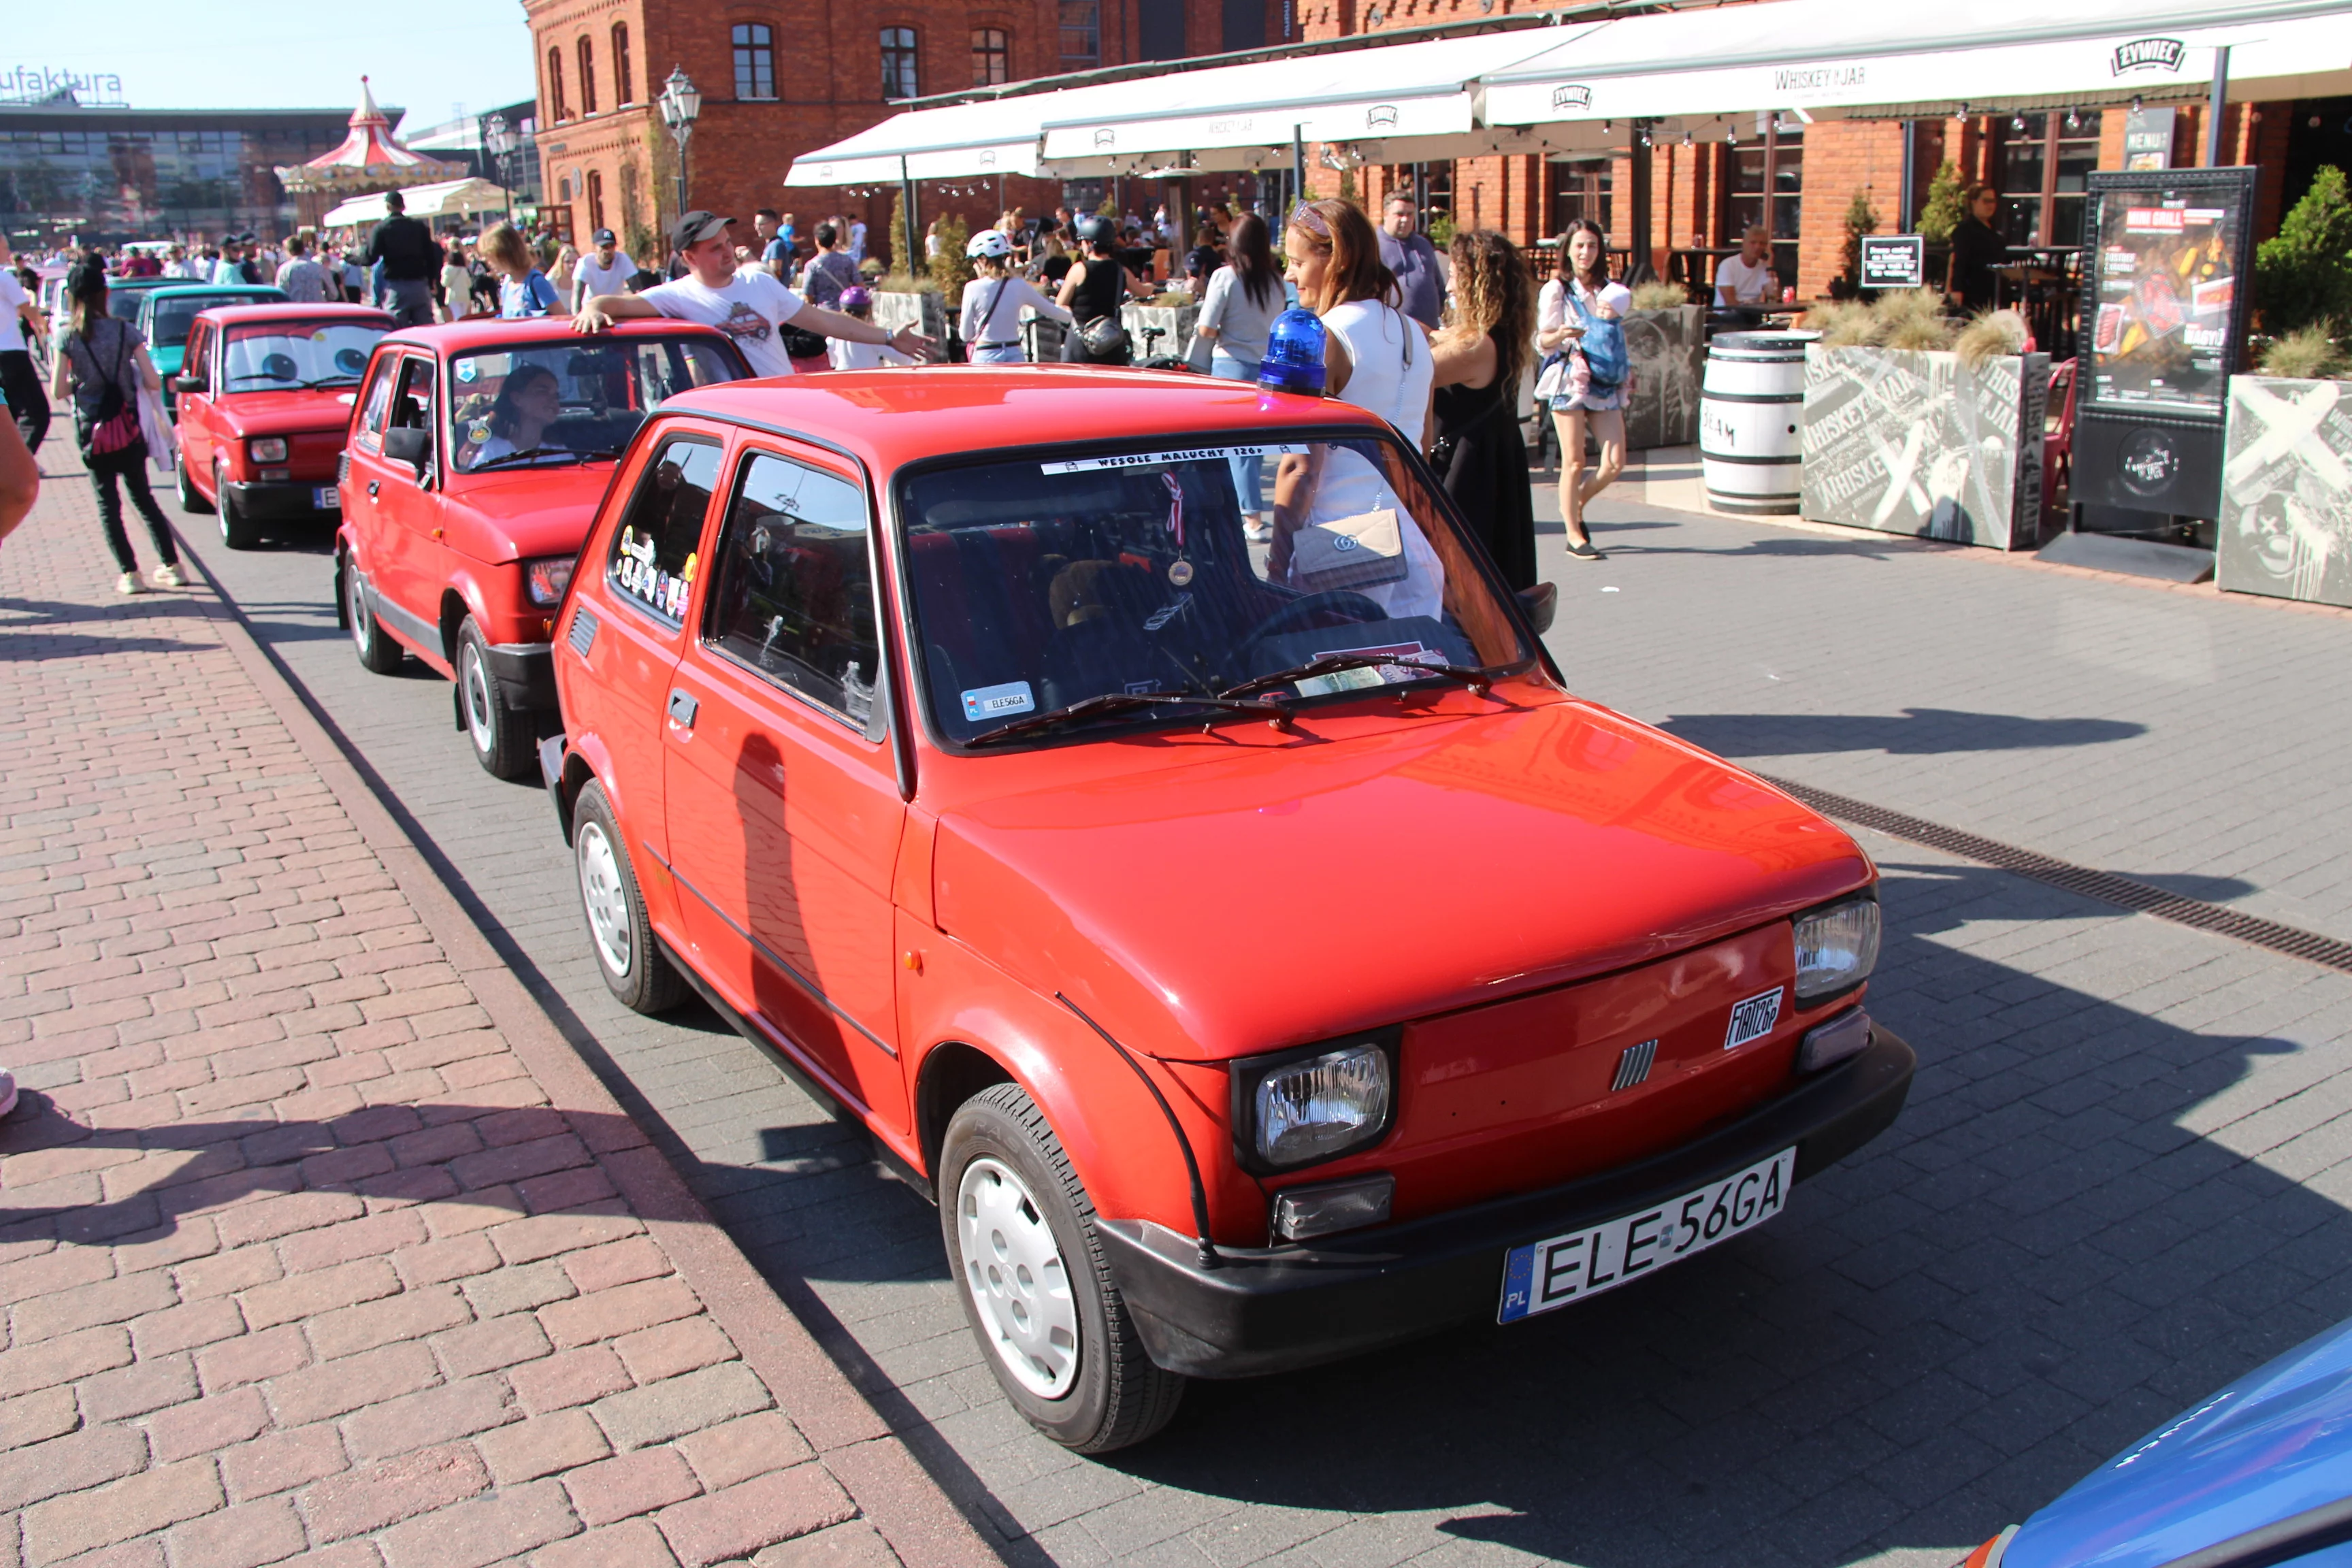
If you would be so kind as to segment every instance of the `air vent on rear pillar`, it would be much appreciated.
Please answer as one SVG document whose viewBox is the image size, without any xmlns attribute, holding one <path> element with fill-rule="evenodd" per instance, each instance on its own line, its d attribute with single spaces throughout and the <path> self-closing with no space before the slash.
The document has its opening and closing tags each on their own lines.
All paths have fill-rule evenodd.
<svg viewBox="0 0 2352 1568">
<path fill-rule="evenodd" d="M 574 611 L 568 637 L 569 645 L 585 660 L 589 654 L 599 627 L 598 619 L 584 607 L 577 607 Z"/>
</svg>

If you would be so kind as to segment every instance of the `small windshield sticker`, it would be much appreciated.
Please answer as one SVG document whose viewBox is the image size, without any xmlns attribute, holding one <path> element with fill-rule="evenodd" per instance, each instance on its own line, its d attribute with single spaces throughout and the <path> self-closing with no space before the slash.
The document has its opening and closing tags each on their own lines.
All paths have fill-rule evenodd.
<svg viewBox="0 0 2352 1568">
<path fill-rule="evenodd" d="M 1152 453 L 1130 454 L 1040 463 L 1040 472 L 1046 475 L 1160 467 L 1172 464 L 1305 454 L 1308 449 L 1304 444 L 1269 444 L 1202 448 Z"/>
<path fill-rule="evenodd" d="M 1029 711 L 1035 707 L 1031 688 L 1027 681 L 1016 681 L 966 690 L 960 695 L 966 719 L 976 721 Z"/>
<path fill-rule="evenodd" d="M 471 384 L 478 379 L 478 370 L 475 361 L 468 358 L 458 360 L 456 363 L 454 374 L 457 381 L 463 384 Z"/>
<path fill-rule="evenodd" d="M 1314 658 L 1324 658 L 1356 654 L 1397 656 L 1401 664 L 1346 670 L 1305 679 L 1293 683 L 1299 697 L 1309 697 L 1421 679 L 1408 665 L 1413 662 L 1444 663 L 1443 655 L 1418 641 L 1353 648 L 1317 650 Z"/>
</svg>

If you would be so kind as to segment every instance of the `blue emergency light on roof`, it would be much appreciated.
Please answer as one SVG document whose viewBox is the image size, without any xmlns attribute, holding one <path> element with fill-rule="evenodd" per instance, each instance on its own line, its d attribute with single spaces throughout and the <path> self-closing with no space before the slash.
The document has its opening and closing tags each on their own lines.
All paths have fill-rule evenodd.
<svg viewBox="0 0 2352 1568">
<path fill-rule="evenodd" d="M 1304 307 L 1291 307 L 1277 317 L 1269 329 L 1267 346 L 1257 374 L 1260 386 L 1272 390 L 1322 395 L 1326 384 L 1325 354 L 1328 331 L 1318 317 Z"/>
</svg>

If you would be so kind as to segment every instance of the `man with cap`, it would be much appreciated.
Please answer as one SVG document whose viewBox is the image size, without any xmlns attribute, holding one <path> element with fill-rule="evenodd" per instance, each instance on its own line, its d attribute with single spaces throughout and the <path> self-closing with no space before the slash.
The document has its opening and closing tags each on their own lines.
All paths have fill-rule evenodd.
<svg viewBox="0 0 2352 1568">
<path fill-rule="evenodd" d="M 443 251 L 424 224 L 405 216 L 404 196 L 397 191 L 386 192 L 384 201 L 390 216 L 375 229 L 364 259 L 369 266 L 382 265 L 379 302 L 394 315 L 395 326 L 431 325 L 435 321 L 432 286 L 442 264 Z"/>
<path fill-rule="evenodd" d="M 619 250 L 616 235 L 609 228 L 598 228 L 592 237 L 593 250 L 575 265 L 572 295 L 569 303 L 572 313 L 576 315 L 587 300 L 626 292 L 626 282 L 638 269 L 635 262 Z"/>
<path fill-rule="evenodd" d="M 575 330 L 587 334 L 606 330 L 615 320 L 660 316 L 713 324 L 733 340 L 756 376 L 793 374 L 793 363 L 781 341 L 784 324 L 826 338 L 887 344 L 916 359 L 934 357 L 935 341 L 907 327 L 893 334 L 871 321 L 809 304 L 761 268 L 739 268 L 734 243 L 727 231 L 733 220 L 699 210 L 688 212 L 671 228 L 671 244 L 688 268 L 686 276 L 636 294 L 605 295 L 590 300 L 573 318 Z"/>
</svg>

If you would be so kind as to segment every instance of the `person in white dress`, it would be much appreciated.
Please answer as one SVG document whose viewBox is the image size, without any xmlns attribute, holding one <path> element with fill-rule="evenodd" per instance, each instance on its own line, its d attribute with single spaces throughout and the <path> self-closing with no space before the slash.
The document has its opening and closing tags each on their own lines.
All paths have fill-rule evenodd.
<svg viewBox="0 0 2352 1568">
<path fill-rule="evenodd" d="M 916 360 L 886 343 L 857 342 L 830 337 L 826 342 L 829 367 L 835 370 L 869 369 L 915 364 Z M 863 321 L 871 321 L 873 295 L 864 285 L 855 285 L 842 291 L 835 307 L 844 314 Z"/>
<path fill-rule="evenodd" d="M 1023 363 L 1028 359 L 1021 335 L 1022 308 L 1025 305 L 1045 318 L 1068 325 L 1073 321 L 1072 312 L 1039 291 L 1025 279 L 1013 275 L 1012 241 L 1003 229 L 989 229 L 972 237 L 967 247 L 967 256 L 974 263 L 976 277 L 962 291 L 961 330 L 971 363 Z"/>
<path fill-rule="evenodd" d="M 1606 558 L 1591 542 L 1583 517 L 1586 505 L 1622 472 L 1626 450 L 1625 409 L 1631 392 L 1630 381 L 1612 387 L 1596 388 L 1576 342 L 1585 334 L 1587 321 L 1621 321 L 1633 305 L 1630 289 L 1607 278 L 1605 235 L 1589 219 L 1577 219 L 1561 237 L 1557 254 L 1557 275 L 1546 284 L 1538 300 L 1538 347 L 1544 355 L 1567 354 L 1550 405 L 1560 446 L 1559 502 L 1570 556 L 1589 562 Z M 1585 458 L 1588 424 L 1600 449 L 1599 466 L 1587 478 Z"/>
</svg>

